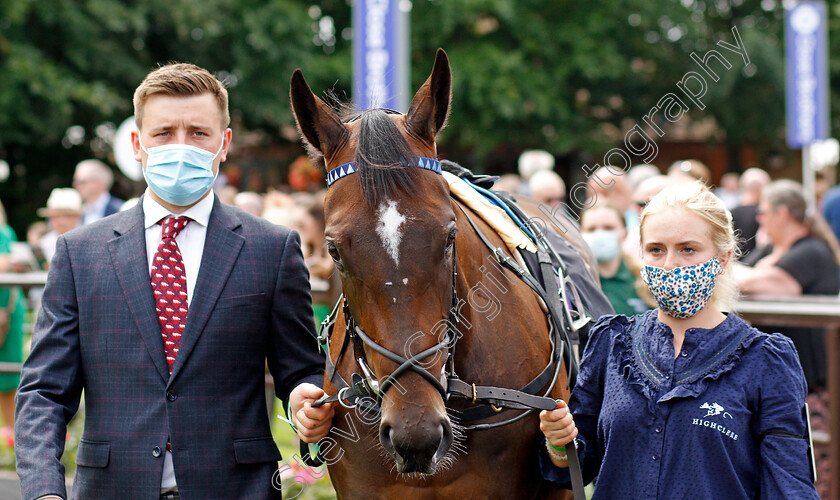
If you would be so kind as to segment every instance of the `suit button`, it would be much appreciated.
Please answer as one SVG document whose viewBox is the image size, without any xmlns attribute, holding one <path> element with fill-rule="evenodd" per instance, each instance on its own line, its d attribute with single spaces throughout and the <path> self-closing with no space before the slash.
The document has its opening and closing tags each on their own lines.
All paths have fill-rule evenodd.
<svg viewBox="0 0 840 500">
<path fill-rule="evenodd" d="M 178 397 L 176 394 L 169 392 L 167 392 L 166 395 L 167 400 L 171 402 L 175 401 Z"/>
<path fill-rule="evenodd" d="M 157 458 L 161 456 L 162 452 L 161 448 L 157 446 L 155 446 L 152 451 L 152 453 L 153 457 Z"/>
</svg>

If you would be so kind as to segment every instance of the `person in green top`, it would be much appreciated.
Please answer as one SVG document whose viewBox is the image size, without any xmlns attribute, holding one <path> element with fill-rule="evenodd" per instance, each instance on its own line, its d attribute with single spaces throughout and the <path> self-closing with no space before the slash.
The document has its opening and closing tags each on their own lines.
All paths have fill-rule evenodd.
<svg viewBox="0 0 840 500">
<path fill-rule="evenodd" d="M 655 306 L 652 299 L 640 277 L 640 265 L 636 259 L 621 252 L 622 243 L 628 232 L 625 226 L 625 220 L 620 209 L 608 201 L 599 201 L 581 214 L 581 227 L 584 239 L 593 252 L 598 262 L 600 280 L 602 290 L 618 314 L 630 316 L 639 314 Z"/>
<path fill-rule="evenodd" d="M 14 362 L 19 363 L 23 361 L 23 330 L 25 311 L 25 304 L 23 295 L 20 289 L 4 287 L 0 289 L 0 308 L 11 311 L 8 333 L 0 346 L 0 362 Z M 14 427 L 15 399 L 15 392 L 20 382 L 20 373 L 0 373 L 0 414 L 3 420 L 3 427 Z M 16 235 L 11 227 L 7 224 L 5 211 L 0 203 L 0 272 L 8 272 L 12 271 L 11 243 L 17 241 Z"/>
</svg>

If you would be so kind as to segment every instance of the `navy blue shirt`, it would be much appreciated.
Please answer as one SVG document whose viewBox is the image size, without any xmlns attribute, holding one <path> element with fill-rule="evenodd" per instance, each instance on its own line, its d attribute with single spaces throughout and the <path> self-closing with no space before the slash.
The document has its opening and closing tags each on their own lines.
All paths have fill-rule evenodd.
<svg viewBox="0 0 840 500">
<path fill-rule="evenodd" d="M 581 370 L 569 404 L 579 431 L 578 444 L 586 483 L 598 475 L 594 499 L 660 499 L 779 498 L 819 499 L 811 479 L 806 440 L 804 406 L 807 386 L 792 342 L 782 335 L 762 333 L 732 313 L 714 329 L 687 329 L 680 355 L 675 358 L 671 329 L 656 318 L 657 309 L 630 318 L 620 315 L 603 317 L 593 328 L 581 364 Z M 553 466 L 542 443 L 538 457 L 543 477 L 570 488 L 568 469 Z"/>
</svg>

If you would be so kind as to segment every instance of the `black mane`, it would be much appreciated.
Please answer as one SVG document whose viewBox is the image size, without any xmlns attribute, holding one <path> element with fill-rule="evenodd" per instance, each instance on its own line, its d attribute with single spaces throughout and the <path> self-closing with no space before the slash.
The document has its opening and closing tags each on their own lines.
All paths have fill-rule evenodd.
<svg viewBox="0 0 840 500">
<path fill-rule="evenodd" d="M 356 172 L 360 177 L 363 194 L 368 204 L 375 205 L 381 197 L 393 197 L 399 191 L 410 193 L 416 179 L 417 168 L 408 168 L 408 165 L 416 165 L 416 160 L 410 146 L 389 116 L 395 112 L 381 108 L 364 111 L 345 119 L 345 122 L 360 120 L 356 156 Z"/>
</svg>

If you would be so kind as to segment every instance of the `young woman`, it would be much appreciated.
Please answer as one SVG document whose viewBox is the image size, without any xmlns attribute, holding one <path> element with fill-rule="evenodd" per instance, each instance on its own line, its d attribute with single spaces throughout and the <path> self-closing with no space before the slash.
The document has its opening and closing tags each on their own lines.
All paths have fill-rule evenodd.
<svg viewBox="0 0 840 500">
<path fill-rule="evenodd" d="M 807 386 L 792 342 L 781 335 L 761 333 L 735 315 L 724 313 L 738 295 L 728 269 L 737 249 L 729 213 L 718 198 L 698 182 L 666 188 L 649 203 L 641 215 L 642 275 L 659 308 L 634 317 L 619 315 L 602 318 L 592 329 L 568 408 L 561 402 L 554 411 L 540 413 L 541 427 L 546 439 L 540 450 L 540 464 L 544 477 L 565 485 L 569 477 L 564 447 L 576 441 L 587 483 L 598 474 L 594 498 L 665 498 L 669 499 L 766 498 L 818 499 L 810 474 L 804 403 Z"/>
<path fill-rule="evenodd" d="M 623 252 L 622 246 L 628 233 L 622 212 L 617 206 L 608 201 L 599 201 L 593 206 L 583 211 L 580 217 L 582 237 L 593 252 L 598 264 L 601 288 L 617 314 L 632 315 L 642 313 L 653 307 L 653 300 L 639 276 L 640 266 L 638 259 Z"/>
</svg>

